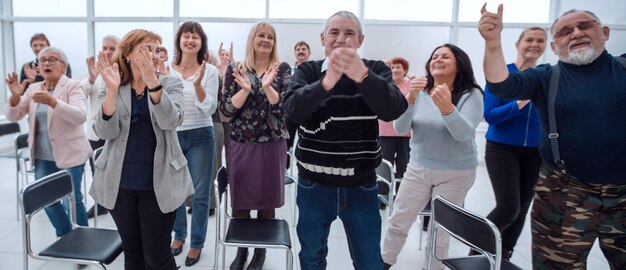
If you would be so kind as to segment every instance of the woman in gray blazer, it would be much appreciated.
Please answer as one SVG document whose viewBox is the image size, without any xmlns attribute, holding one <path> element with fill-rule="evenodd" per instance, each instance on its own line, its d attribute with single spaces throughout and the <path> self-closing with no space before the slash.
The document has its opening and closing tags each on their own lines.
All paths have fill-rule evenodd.
<svg viewBox="0 0 626 270">
<path fill-rule="evenodd" d="M 101 52 L 99 56 L 98 69 L 105 83 L 105 87 L 98 96 L 99 111 L 94 118 L 94 131 L 98 136 L 106 141 L 103 152 L 95 162 L 96 171 L 90 193 L 96 201 L 110 211 L 120 233 L 125 256 L 125 269 L 176 269 L 176 263 L 170 251 L 171 233 L 175 218 L 175 211 L 193 191 L 190 174 L 177 138 L 176 129 L 183 121 L 183 105 L 182 84 L 180 80 L 169 76 L 158 78 L 155 67 L 158 62 L 158 48 L 162 40 L 158 34 L 139 29 L 130 31 L 119 43 L 111 64 Z"/>
</svg>

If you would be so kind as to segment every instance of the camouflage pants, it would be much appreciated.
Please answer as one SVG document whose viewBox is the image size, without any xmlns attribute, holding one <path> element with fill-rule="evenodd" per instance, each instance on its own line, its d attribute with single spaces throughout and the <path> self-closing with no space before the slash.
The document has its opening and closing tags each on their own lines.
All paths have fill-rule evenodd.
<svg viewBox="0 0 626 270">
<path fill-rule="evenodd" d="M 534 199 L 531 217 L 532 223 L 532 260 L 534 269 L 586 269 L 587 257 L 596 239 L 599 238 L 600 247 L 609 263 L 611 269 L 626 269 L 626 185 L 592 184 L 583 183 L 574 178 L 559 171 L 544 165 L 540 171 L 539 181 L 535 188 L 536 193 Z"/>
</svg>

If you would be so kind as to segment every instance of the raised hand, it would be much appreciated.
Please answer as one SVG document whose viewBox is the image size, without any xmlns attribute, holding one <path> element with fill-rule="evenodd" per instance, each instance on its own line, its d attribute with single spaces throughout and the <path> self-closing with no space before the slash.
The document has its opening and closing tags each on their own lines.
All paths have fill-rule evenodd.
<svg viewBox="0 0 626 270">
<path fill-rule="evenodd" d="M 503 5 L 501 4 L 498 6 L 497 13 L 492 13 L 487 11 L 486 8 L 487 2 L 481 7 L 481 17 L 478 23 L 478 29 L 482 37 L 487 41 L 499 40 L 503 27 L 502 19 L 503 9 Z"/>
<path fill-rule="evenodd" d="M 343 74 L 338 68 L 338 64 L 335 64 L 333 58 L 329 58 L 329 63 L 328 68 L 325 73 L 325 75 L 321 82 L 322 86 L 326 91 L 330 91 L 336 84 L 341 78 Z"/>
<path fill-rule="evenodd" d="M 17 74 L 14 72 L 7 74 L 5 81 L 13 97 L 14 96 L 20 97 L 23 93 L 28 82 L 29 81 L 25 80 L 21 83 L 19 81 Z"/>
<path fill-rule="evenodd" d="M 369 70 L 365 65 L 355 49 L 351 48 L 338 48 L 333 50 L 330 57 L 333 60 L 332 63 L 337 69 L 339 71 L 344 74 L 349 78 L 356 82 L 360 83 Z"/>
<path fill-rule="evenodd" d="M 439 85 L 432 89 L 430 94 L 433 101 L 443 115 L 447 115 L 451 113 L 454 109 L 454 105 L 452 104 L 451 97 L 451 92 L 448 86 L 444 82 L 444 84 Z"/>
<path fill-rule="evenodd" d="M 240 69 L 236 68 L 235 67 L 232 74 L 236 83 L 245 91 L 249 93 L 251 92 L 251 83 L 248 77 L 245 73 L 242 73 Z"/>
<path fill-rule="evenodd" d="M 51 93 L 46 90 L 45 89 L 43 83 L 41 86 L 41 91 L 37 91 L 32 95 L 31 100 L 35 102 L 36 103 L 45 104 L 51 107 L 51 108 L 55 108 L 57 104 L 57 98 L 52 95 Z"/>
<path fill-rule="evenodd" d="M 194 86 L 201 86 L 201 84 L 206 68 L 206 61 L 203 61 L 198 70 L 195 74 L 194 77 L 195 77 L 193 83 Z"/>
<path fill-rule="evenodd" d="M 94 83 L 96 79 L 99 74 L 98 70 L 96 67 L 96 61 L 94 56 L 93 56 L 86 58 L 86 63 L 88 70 L 89 81 L 92 85 Z"/>
<path fill-rule="evenodd" d="M 269 87 L 271 87 L 271 84 L 276 77 L 278 71 L 279 65 L 278 63 L 273 64 L 275 65 L 270 66 L 266 72 L 265 73 L 262 79 L 262 89 L 265 91 L 269 90 Z"/>
<path fill-rule="evenodd" d="M 414 104 L 420 92 L 423 91 L 427 84 L 427 80 L 425 76 L 415 77 L 417 76 L 411 75 L 407 75 L 408 79 L 410 80 L 409 85 L 409 92 L 406 96 L 407 100 L 409 104 Z"/>
<path fill-rule="evenodd" d="M 231 41 L 229 50 L 230 56 L 230 62 L 233 62 L 234 60 L 233 44 L 233 42 Z"/>
<path fill-rule="evenodd" d="M 32 64 L 28 64 L 28 63 L 23 66 L 23 69 L 29 83 L 31 83 L 35 82 L 37 74 L 38 74 L 38 68 L 34 63 Z"/>
<path fill-rule="evenodd" d="M 98 71 L 102 78 L 105 83 L 107 93 L 111 91 L 117 91 L 121 82 L 121 79 L 117 62 L 111 65 L 106 57 L 105 53 L 101 52 L 98 55 L 98 60 L 97 65 Z"/>
<path fill-rule="evenodd" d="M 156 64 L 160 61 L 159 57 L 148 49 L 145 45 L 139 45 L 137 49 L 140 55 L 135 59 L 131 59 L 135 64 L 135 66 L 139 69 L 142 79 L 146 84 L 149 88 L 153 88 L 159 85 L 159 80 L 158 80 L 155 68 Z"/>
</svg>

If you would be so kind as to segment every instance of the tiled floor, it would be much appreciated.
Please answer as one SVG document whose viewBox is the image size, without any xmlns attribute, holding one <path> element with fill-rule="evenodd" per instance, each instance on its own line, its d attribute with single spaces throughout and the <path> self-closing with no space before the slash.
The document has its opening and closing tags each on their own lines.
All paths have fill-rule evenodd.
<svg viewBox="0 0 626 270">
<path fill-rule="evenodd" d="M 23 263 L 23 256 L 21 224 L 16 218 L 15 169 L 14 159 L 6 157 L 0 157 L 0 167 L 3 171 L 0 175 L 0 270 L 22 269 Z M 477 179 L 466 200 L 466 208 L 485 216 L 495 205 L 492 190 L 484 166 L 479 166 Z M 328 269 L 337 270 L 353 269 L 347 246 L 346 238 L 340 222 L 334 222 L 329 239 Z M 424 261 L 424 250 L 419 250 L 418 235 L 419 237 L 418 225 L 414 225 L 412 229 L 406 244 L 398 259 L 397 264 L 391 269 L 398 270 L 420 269 Z M 44 213 L 35 218 L 33 238 L 35 243 L 35 250 L 41 249 L 45 243 L 49 243 L 54 240 L 54 232 Z M 524 269 L 531 269 L 530 234 L 527 224 L 517 246 L 512 261 Z M 203 257 L 193 269 L 212 269 L 214 262 L 215 218 L 211 216 L 206 246 L 203 251 Z M 588 260 L 588 269 L 609 269 L 608 264 L 596 244 Z M 285 254 L 281 251 L 269 251 L 265 269 L 285 269 Z M 277 216 L 286 219 L 292 224 L 293 186 L 287 186 L 286 191 L 287 200 L 285 206 L 277 210 Z M 48 262 L 29 259 L 30 269 L 75 269 L 74 265 L 54 262 Z M 466 254 L 468 249 L 458 242 L 451 242 L 450 254 Z M 98 219 L 99 226 L 111 228 L 115 227 L 109 214 Z M 107 268 L 112 270 L 123 269 L 123 255 Z M 183 253 L 176 258 L 178 264 L 183 265 L 188 246 L 187 244 Z M 234 256 L 235 249 L 227 249 L 226 261 L 228 265 Z M 297 252 L 299 247 L 295 233 L 295 228 L 292 227 L 292 238 L 296 243 L 295 247 Z M 383 218 L 383 232 L 386 228 L 386 211 L 380 211 Z M 295 269 L 299 269 L 296 257 Z M 422 247 L 427 239 L 425 233 Z M 95 266 L 86 269 L 97 269 Z"/>
</svg>

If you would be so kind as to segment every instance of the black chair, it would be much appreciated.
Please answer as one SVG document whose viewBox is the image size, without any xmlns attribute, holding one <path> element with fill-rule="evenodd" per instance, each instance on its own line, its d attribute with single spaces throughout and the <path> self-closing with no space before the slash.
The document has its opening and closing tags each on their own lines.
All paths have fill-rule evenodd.
<svg viewBox="0 0 626 270">
<path fill-rule="evenodd" d="M 0 124 L 0 137 L 8 135 L 20 133 L 20 127 L 18 123 L 12 122 L 7 122 L 9 123 L 4 123 Z M 16 198 L 19 193 L 19 178 L 20 180 L 18 171 L 19 169 L 19 165 L 20 164 L 16 163 L 16 177 L 17 181 L 16 190 Z M 19 219 L 19 206 L 17 206 L 16 215 L 17 213 L 17 219 Z M 16 160 L 17 162 L 17 157 Z"/>
<path fill-rule="evenodd" d="M 388 211 L 388 216 L 391 216 L 393 209 L 393 202 L 395 198 L 396 194 L 396 188 L 391 188 L 397 186 L 397 181 L 394 176 L 393 165 L 388 161 L 383 159 L 379 166 L 376 169 L 378 189 L 379 190 L 378 195 L 379 201 L 383 203 L 387 207 Z"/>
<path fill-rule="evenodd" d="M 449 268 L 454 270 L 459 269 L 466 269 L 479 270 L 484 269 L 497 270 L 501 269 L 508 270 L 521 270 L 521 268 L 506 260 L 502 260 L 501 247 L 501 240 L 498 228 L 490 221 L 484 217 L 478 215 L 456 205 L 437 195 L 432 201 L 432 206 L 430 244 L 429 254 L 427 264 L 427 269 L 431 268 L 432 261 L 433 257 L 441 262 Z M 436 233 L 440 228 L 447 232 L 453 237 L 480 253 L 481 255 L 457 257 L 438 258 L 435 253 L 436 245 Z"/>
<path fill-rule="evenodd" d="M 100 147 L 96 149 L 95 149 L 92 156 L 93 161 L 92 164 L 95 164 L 95 160 L 99 157 L 102 152 L 104 148 L 105 147 Z M 94 212 L 94 218 L 93 216 L 94 222 L 94 227 L 97 227 L 98 225 L 97 218 L 98 220 L 98 208 L 99 208 L 96 202 L 94 202 L 94 208 L 93 206 Z M 87 205 L 86 202 L 88 200 L 85 200 L 85 205 Z M 93 167 L 92 170 L 95 170 Z M 86 197 L 86 192 L 85 195 Z"/>
<path fill-rule="evenodd" d="M 419 242 L 418 250 L 422 250 L 422 245 L 423 231 L 425 230 L 426 226 L 427 225 L 423 224 L 429 221 L 425 218 L 431 216 L 432 211 L 431 208 L 431 202 L 429 202 L 422 211 L 418 212 L 418 217 L 420 217 L 421 221 L 422 228 L 419 229 Z"/>
<path fill-rule="evenodd" d="M 279 219 L 260 219 L 232 218 L 228 213 L 228 175 L 225 167 L 221 167 L 218 171 L 216 177 L 216 196 L 218 205 L 216 216 L 216 231 L 215 260 L 215 270 L 220 266 L 219 254 L 222 254 L 221 261 L 222 269 L 225 269 L 225 246 L 282 249 L 286 251 L 286 269 L 293 269 L 293 261 L 294 253 L 292 249 L 289 224 L 285 220 Z"/>
<path fill-rule="evenodd" d="M 28 270 L 28 256 L 40 260 L 61 261 L 78 264 L 94 264 L 105 270 L 105 264 L 109 264 L 115 260 L 122 251 L 121 238 L 116 230 L 85 227 L 76 226 L 75 199 L 71 177 L 67 171 L 63 170 L 45 177 L 27 186 L 21 191 L 19 199 L 22 210 L 22 225 L 24 253 L 24 269 Z M 73 230 L 61 237 L 49 246 L 38 253 L 32 252 L 31 233 L 31 219 L 39 212 L 46 207 L 61 200 L 68 195 L 70 199 L 70 212 Z"/>
<path fill-rule="evenodd" d="M 34 180 L 35 176 L 33 165 L 30 161 L 30 157 L 28 141 L 28 133 L 24 134 L 20 134 L 15 137 L 14 146 L 15 151 L 16 169 L 16 197 L 19 197 L 19 193 L 22 187 L 28 185 L 30 177 Z M 19 203 L 16 204 L 17 212 L 17 219 L 19 219 Z"/>
</svg>

